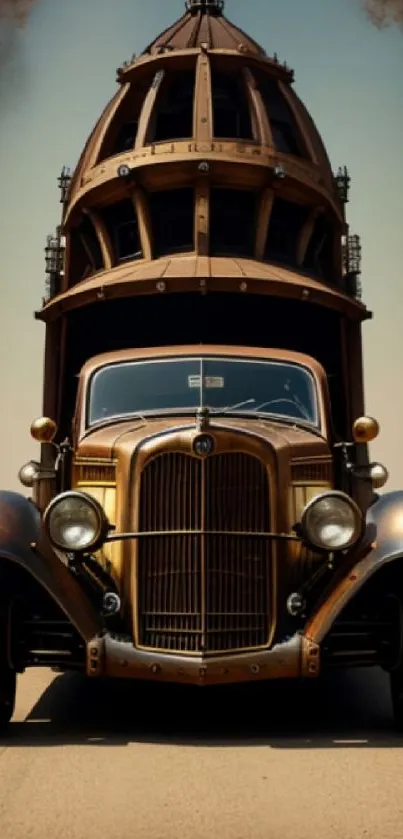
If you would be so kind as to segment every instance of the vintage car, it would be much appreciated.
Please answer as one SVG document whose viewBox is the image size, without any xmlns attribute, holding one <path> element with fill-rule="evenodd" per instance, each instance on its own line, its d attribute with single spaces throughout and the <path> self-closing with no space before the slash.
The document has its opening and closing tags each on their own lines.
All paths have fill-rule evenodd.
<svg viewBox="0 0 403 839">
<path fill-rule="evenodd" d="M 402 551 L 400 496 L 372 497 L 367 511 L 343 488 L 352 472 L 365 484 L 383 483 L 387 475 L 379 463 L 360 468 L 350 456 L 350 443 L 334 443 L 327 377 L 321 365 L 310 356 L 282 350 L 231 346 L 189 346 L 123 350 L 91 358 L 80 373 L 72 440 L 58 447 L 52 441 L 57 428 L 49 417 L 34 421 L 31 434 L 54 452 L 56 492 L 41 516 L 34 501 L 9 493 L 1 494 L 2 540 L 1 584 L 2 602 L 1 718 L 6 722 L 14 705 L 15 673 L 35 664 L 85 671 L 89 675 L 175 681 L 202 685 L 279 678 L 315 678 L 326 666 L 380 665 L 390 670 L 397 703 L 402 689 L 400 562 L 389 562 Z M 353 436 L 358 447 L 376 436 L 377 421 L 364 416 L 354 423 Z M 21 471 L 21 479 L 30 485 L 40 466 L 29 463 Z"/>
<path fill-rule="evenodd" d="M 292 88 L 293 73 L 224 17 L 222 0 L 189 0 L 184 16 L 119 71 L 120 87 L 94 127 L 72 177 L 62 172 L 62 223 L 46 246 L 48 292 L 36 317 L 46 325 L 42 416 L 31 424 L 32 437 L 40 446 L 39 457 L 20 467 L 20 482 L 31 494 L 0 491 L 0 722 L 6 726 L 13 714 L 17 675 L 31 666 L 80 671 L 90 678 L 113 677 L 204 686 L 284 679 L 315 679 L 329 667 L 382 666 L 390 675 L 396 726 L 403 726 L 403 492 L 377 494 L 389 478 L 385 466 L 371 461 L 369 445 L 380 429 L 364 407 L 362 326 L 371 316 L 360 298 L 360 241 L 344 218 L 350 178 L 345 168 L 334 176 L 318 129 Z"/>
</svg>

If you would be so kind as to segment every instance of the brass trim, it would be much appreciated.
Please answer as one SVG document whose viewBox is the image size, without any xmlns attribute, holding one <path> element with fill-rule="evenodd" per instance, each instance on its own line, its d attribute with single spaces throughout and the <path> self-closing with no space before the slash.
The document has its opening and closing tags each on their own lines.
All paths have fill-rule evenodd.
<svg viewBox="0 0 403 839">
<path fill-rule="evenodd" d="M 289 678 L 293 679 L 301 677 L 315 678 L 319 675 L 320 659 L 320 649 L 316 644 L 298 633 L 285 642 L 276 644 L 270 649 L 252 652 L 241 655 L 217 656 L 208 660 L 200 656 L 194 656 L 186 659 L 180 655 L 136 649 L 131 643 L 111 636 L 108 633 L 101 638 L 97 638 L 87 643 L 87 674 L 96 677 L 105 675 L 110 677 L 146 680 L 157 682 L 171 682 L 200 685 L 226 684 Z"/>
</svg>

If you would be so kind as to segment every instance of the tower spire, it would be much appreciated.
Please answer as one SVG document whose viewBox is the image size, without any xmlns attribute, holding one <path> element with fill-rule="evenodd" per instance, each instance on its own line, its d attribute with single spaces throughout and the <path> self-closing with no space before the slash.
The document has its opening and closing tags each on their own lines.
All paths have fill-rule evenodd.
<svg viewBox="0 0 403 839">
<path fill-rule="evenodd" d="M 216 15 L 221 15 L 223 11 L 224 7 L 224 0 L 186 0 L 186 3 L 185 3 L 187 11 L 192 14 L 201 13 L 208 13 Z"/>
</svg>

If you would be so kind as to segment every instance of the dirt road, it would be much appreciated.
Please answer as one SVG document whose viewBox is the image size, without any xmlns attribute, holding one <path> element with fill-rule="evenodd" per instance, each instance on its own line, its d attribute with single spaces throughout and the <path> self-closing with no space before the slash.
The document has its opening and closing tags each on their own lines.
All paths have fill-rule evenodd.
<svg viewBox="0 0 403 839">
<path fill-rule="evenodd" d="M 261 691 L 240 689 L 208 692 L 190 689 L 165 688 L 157 690 L 120 683 L 98 689 L 76 676 L 57 676 L 45 670 L 25 674 L 20 681 L 16 714 L 7 737 L 0 740 L 0 839 L 138 839 L 327 839 L 403 839 L 403 740 L 391 730 L 389 695 L 385 676 L 360 672 L 328 679 L 321 690 L 301 695 L 293 687 Z"/>
</svg>

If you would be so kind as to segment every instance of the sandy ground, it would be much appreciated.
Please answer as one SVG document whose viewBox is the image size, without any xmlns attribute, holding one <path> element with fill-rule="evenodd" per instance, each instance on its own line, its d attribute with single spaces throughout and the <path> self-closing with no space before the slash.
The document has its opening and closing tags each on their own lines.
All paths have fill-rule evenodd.
<svg viewBox="0 0 403 839">
<path fill-rule="evenodd" d="M 383 674 L 360 672 L 329 677 L 322 686 L 301 694 L 294 686 L 245 689 L 204 690 L 124 684 L 94 685 L 77 676 L 57 676 L 44 669 L 21 676 L 16 712 L 7 737 L 0 740 L 0 839 L 143 839 L 303 839 L 403 839 L 403 739 L 392 731 L 387 680 Z"/>
</svg>

